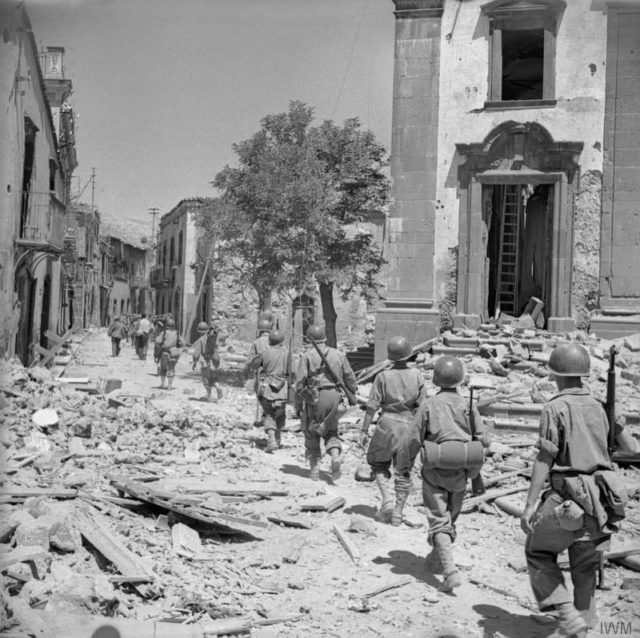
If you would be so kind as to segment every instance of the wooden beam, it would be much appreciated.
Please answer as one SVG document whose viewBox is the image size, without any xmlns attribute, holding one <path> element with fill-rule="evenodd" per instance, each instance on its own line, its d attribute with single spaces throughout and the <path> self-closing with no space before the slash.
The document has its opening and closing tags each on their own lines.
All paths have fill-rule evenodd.
<svg viewBox="0 0 640 638">
<path fill-rule="evenodd" d="M 353 562 L 357 564 L 361 561 L 361 556 L 359 551 L 357 547 L 349 537 L 348 539 L 347 533 L 334 525 L 332 528 L 333 533 L 337 536 L 338 539 L 353 561 Z"/>
<path fill-rule="evenodd" d="M 463 513 L 472 511 L 479 504 L 512 494 L 522 492 L 527 490 L 529 486 L 519 486 L 510 488 L 498 489 L 489 491 L 482 495 L 465 499 L 462 505 L 462 511 Z"/>
<path fill-rule="evenodd" d="M 343 506 L 346 502 L 345 498 L 337 495 L 325 495 L 302 504 L 300 509 L 303 511 L 324 511 L 331 512 Z"/>
</svg>

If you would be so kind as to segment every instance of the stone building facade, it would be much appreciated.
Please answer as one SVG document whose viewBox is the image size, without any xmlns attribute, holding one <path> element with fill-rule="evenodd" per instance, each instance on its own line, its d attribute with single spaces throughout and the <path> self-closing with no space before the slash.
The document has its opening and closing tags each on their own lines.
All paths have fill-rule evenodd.
<svg viewBox="0 0 640 638">
<path fill-rule="evenodd" d="M 50 48 L 43 54 L 39 53 L 29 18 L 22 2 L 2 2 L 0 6 L 0 23 L 3 37 L 0 41 L 0 95 L 4 104 L 0 118 L 0 191 L 0 306 L 4 309 L 0 316 L 0 354 L 18 355 L 25 365 L 32 360 L 34 344 L 47 348 L 49 344 L 48 331 L 59 334 L 70 328 L 66 299 L 65 273 L 62 258 L 70 179 L 76 164 L 73 111 L 67 101 L 71 91 L 71 82 L 64 75 L 64 48 Z"/>
<path fill-rule="evenodd" d="M 638 89 L 640 77 L 640 11 L 634 3 L 585 0 L 394 0 L 396 25 L 392 138 L 392 197 L 385 254 L 387 259 L 385 303 L 376 316 L 376 358 L 383 358 L 385 343 L 392 334 L 404 334 L 415 343 L 435 335 L 445 319 L 459 325 L 474 326 L 499 315 L 519 316 L 532 296 L 545 302 L 541 325 L 556 333 L 588 326 L 605 335 L 640 329 L 640 297 L 640 230 L 637 199 L 640 175 L 638 148 Z"/>
</svg>

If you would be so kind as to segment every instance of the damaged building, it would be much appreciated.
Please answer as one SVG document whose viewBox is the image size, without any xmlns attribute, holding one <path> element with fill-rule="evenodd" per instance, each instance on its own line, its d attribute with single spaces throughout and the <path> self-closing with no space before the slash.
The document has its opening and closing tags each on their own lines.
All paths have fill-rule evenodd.
<svg viewBox="0 0 640 638">
<path fill-rule="evenodd" d="M 640 330 L 640 203 L 639 99 L 640 73 L 640 8 L 636 3 L 599 0 L 394 0 L 396 24 L 392 145 L 392 197 L 385 253 L 387 261 L 385 301 L 376 318 L 376 358 L 384 357 L 383 346 L 392 334 L 404 334 L 416 343 L 432 337 L 444 323 L 473 328 L 490 319 L 520 316 L 532 299 L 545 304 L 536 324 L 555 333 L 585 328 L 608 338 Z"/>
</svg>

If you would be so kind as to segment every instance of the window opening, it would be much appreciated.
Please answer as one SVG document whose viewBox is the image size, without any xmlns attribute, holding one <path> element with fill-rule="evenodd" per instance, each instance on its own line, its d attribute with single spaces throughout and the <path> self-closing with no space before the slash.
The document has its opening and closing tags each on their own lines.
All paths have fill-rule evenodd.
<svg viewBox="0 0 640 638">
<path fill-rule="evenodd" d="M 183 233 L 181 230 L 178 236 L 178 257 L 177 262 L 179 265 L 182 264 L 183 252 Z"/>
<path fill-rule="evenodd" d="M 540 28 L 527 30 L 510 30 L 506 29 L 502 31 L 502 101 L 543 99 L 544 43 L 544 30 Z"/>
</svg>

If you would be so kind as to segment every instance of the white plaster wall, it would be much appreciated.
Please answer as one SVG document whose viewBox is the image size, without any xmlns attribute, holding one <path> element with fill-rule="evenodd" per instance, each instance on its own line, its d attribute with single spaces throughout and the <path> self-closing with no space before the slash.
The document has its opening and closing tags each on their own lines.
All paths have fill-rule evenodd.
<svg viewBox="0 0 640 638">
<path fill-rule="evenodd" d="M 581 172 L 596 169 L 602 171 L 602 150 L 605 98 L 606 16 L 602 11 L 592 9 L 592 0 L 569 0 L 558 29 L 556 51 L 556 107 L 540 109 L 512 109 L 501 111 L 483 111 L 488 95 L 489 61 L 489 21 L 480 12 L 485 0 L 446 0 L 442 25 L 438 146 L 437 203 L 435 231 L 436 239 L 434 263 L 436 297 L 440 300 L 444 297 L 449 265 L 449 249 L 457 245 L 459 204 L 457 192 L 457 166 L 465 160 L 456 155 L 455 144 L 480 142 L 500 123 L 512 120 L 522 122 L 536 121 L 546 128 L 556 141 L 583 141 L 584 147 L 580 160 Z M 589 67 L 595 64 L 595 74 Z"/>
</svg>

